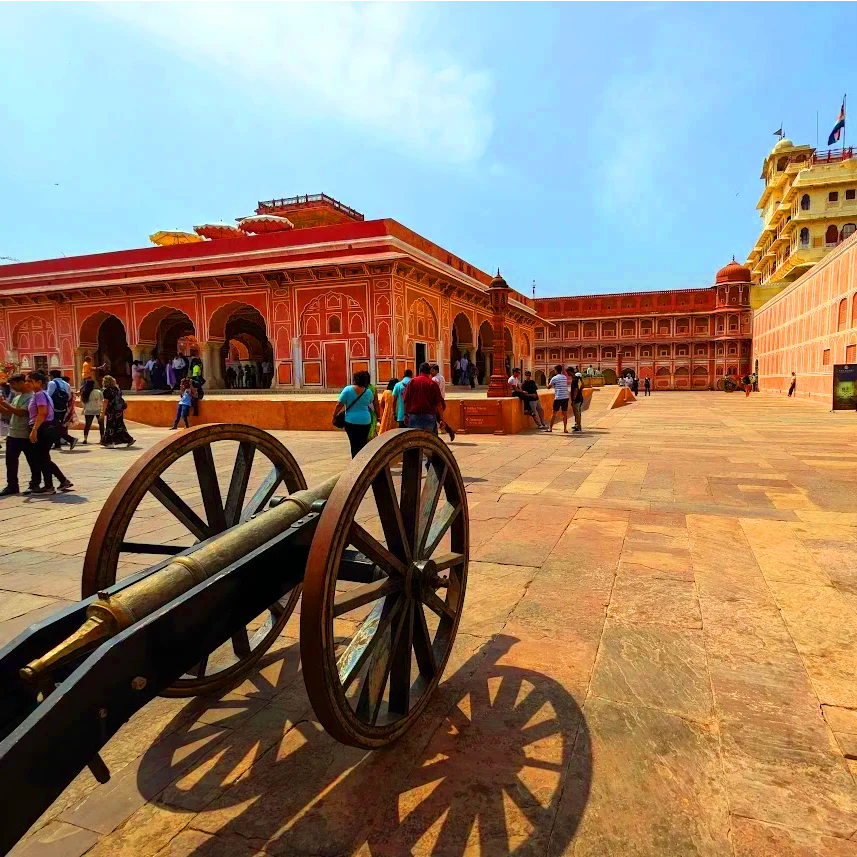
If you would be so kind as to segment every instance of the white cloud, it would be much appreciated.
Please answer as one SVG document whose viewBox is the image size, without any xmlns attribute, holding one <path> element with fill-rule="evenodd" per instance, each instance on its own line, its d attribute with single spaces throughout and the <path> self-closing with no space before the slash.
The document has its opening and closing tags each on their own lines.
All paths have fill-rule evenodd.
<svg viewBox="0 0 857 857">
<path fill-rule="evenodd" d="M 257 92 L 262 91 L 286 109 L 315 117 L 343 121 L 417 154 L 456 163 L 475 161 L 484 154 L 494 127 L 490 107 L 492 80 L 489 72 L 467 68 L 420 37 L 428 7 L 403 3 L 342 4 L 338 3 L 113 3 L 105 3 L 101 9 L 166 43 L 187 60 L 217 67 Z"/>
</svg>

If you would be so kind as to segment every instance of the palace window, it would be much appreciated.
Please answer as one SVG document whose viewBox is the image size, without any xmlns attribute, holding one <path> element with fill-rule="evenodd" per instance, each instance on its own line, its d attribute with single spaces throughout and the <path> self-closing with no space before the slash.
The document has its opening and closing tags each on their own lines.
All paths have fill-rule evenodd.
<svg viewBox="0 0 857 857">
<path fill-rule="evenodd" d="M 825 235 L 825 243 L 827 247 L 835 247 L 838 242 L 839 233 L 836 225 L 832 224 L 827 229 Z"/>
<path fill-rule="evenodd" d="M 809 248 L 810 238 L 809 228 L 805 227 L 800 230 L 800 248 Z"/>
<path fill-rule="evenodd" d="M 535 330 L 535 340 L 544 340 L 545 336 L 544 335 L 545 332 L 543 327 L 537 327 Z"/>
<path fill-rule="evenodd" d="M 855 196 L 857 196 L 857 192 L 855 192 L 855 189 L 849 189 L 845 191 L 845 200 L 855 200 Z"/>
<path fill-rule="evenodd" d="M 640 353 L 641 353 L 641 357 L 651 357 L 651 349 L 649 348 L 643 348 Z"/>
<path fill-rule="evenodd" d="M 847 299 L 844 298 L 840 300 L 838 308 L 837 331 L 841 331 L 845 329 L 847 321 Z"/>
<path fill-rule="evenodd" d="M 807 194 L 803 194 L 800 201 L 800 209 L 806 211 L 810 210 L 810 196 Z"/>
<path fill-rule="evenodd" d="M 328 333 L 334 334 L 338 334 L 342 332 L 341 324 L 341 320 L 340 316 L 336 315 L 331 315 L 328 319 L 327 325 L 328 327 Z"/>
<path fill-rule="evenodd" d="M 842 227 L 841 236 L 841 240 L 845 240 L 857 231 L 857 226 L 853 223 L 847 223 Z"/>
<path fill-rule="evenodd" d="M 838 202 L 839 196 L 838 191 L 832 191 L 828 193 L 828 202 Z"/>
<path fill-rule="evenodd" d="M 846 363 L 853 363 L 857 362 L 857 345 L 853 344 L 846 347 L 846 358 L 845 356 Z"/>
<path fill-rule="evenodd" d="M 822 366 L 826 366 L 830 365 L 830 349 L 824 349 L 822 355 Z"/>
</svg>

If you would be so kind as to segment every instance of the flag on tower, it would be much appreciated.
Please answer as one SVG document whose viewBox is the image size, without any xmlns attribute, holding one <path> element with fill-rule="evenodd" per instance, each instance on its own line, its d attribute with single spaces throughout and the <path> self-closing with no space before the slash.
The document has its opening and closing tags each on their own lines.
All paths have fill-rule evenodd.
<svg viewBox="0 0 857 857">
<path fill-rule="evenodd" d="M 781 140 L 784 136 L 784 133 L 781 125 L 780 127 L 777 131 L 773 132 L 774 135 L 779 137 Z"/>
<path fill-rule="evenodd" d="M 838 120 L 830 134 L 828 140 L 828 146 L 832 146 L 835 142 L 839 142 L 843 130 L 845 125 L 845 100 L 843 97 L 843 100 Z"/>
</svg>

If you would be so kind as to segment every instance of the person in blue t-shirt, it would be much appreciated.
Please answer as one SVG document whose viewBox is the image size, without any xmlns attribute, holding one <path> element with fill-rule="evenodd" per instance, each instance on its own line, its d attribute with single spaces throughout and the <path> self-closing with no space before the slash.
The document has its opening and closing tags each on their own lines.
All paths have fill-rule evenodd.
<svg viewBox="0 0 857 857">
<path fill-rule="evenodd" d="M 173 430 L 177 429 L 180 420 L 183 420 L 186 428 L 190 428 L 188 417 L 190 411 L 193 403 L 193 389 L 191 385 L 191 380 L 187 378 L 183 378 L 180 383 L 179 392 L 180 398 L 174 423 L 172 427 Z"/>
<path fill-rule="evenodd" d="M 369 371 L 361 371 L 354 374 L 352 384 L 345 387 L 341 392 L 338 398 L 338 403 L 335 413 L 344 411 L 345 421 L 345 431 L 349 439 L 352 458 L 368 443 L 373 421 L 373 415 L 377 415 L 379 410 L 377 398 L 374 389 L 370 386 L 371 380 Z"/>
<path fill-rule="evenodd" d="M 400 428 L 405 428 L 405 409 L 404 398 L 405 388 L 413 377 L 413 371 L 409 369 L 404 372 L 402 380 L 393 388 L 393 396 L 396 402 L 396 418 Z"/>
</svg>

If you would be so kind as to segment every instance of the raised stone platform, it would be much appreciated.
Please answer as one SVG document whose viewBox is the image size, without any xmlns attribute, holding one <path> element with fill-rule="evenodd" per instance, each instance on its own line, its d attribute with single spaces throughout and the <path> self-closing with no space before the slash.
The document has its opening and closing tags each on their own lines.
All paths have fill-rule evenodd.
<svg viewBox="0 0 857 857">
<path fill-rule="evenodd" d="M 337 397 L 334 393 L 289 393 L 218 391 L 204 396 L 199 405 L 199 416 L 192 418 L 192 423 L 231 422 L 251 424 L 267 430 L 335 431 L 331 421 Z M 521 401 L 516 398 L 488 399 L 484 391 L 452 390 L 448 388 L 446 418 L 454 430 L 470 433 L 515 434 L 534 428 L 533 419 L 524 413 Z M 151 426 L 168 427 L 174 422 L 178 399 L 177 393 L 160 395 L 156 394 L 127 395 L 126 419 Z M 546 414 L 550 409 L 554 394 L 542 391 L 540 395 Z M 586 390 L 584 395 L 591 396 L 593 391 Z"/>
</svg>

